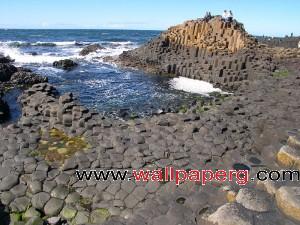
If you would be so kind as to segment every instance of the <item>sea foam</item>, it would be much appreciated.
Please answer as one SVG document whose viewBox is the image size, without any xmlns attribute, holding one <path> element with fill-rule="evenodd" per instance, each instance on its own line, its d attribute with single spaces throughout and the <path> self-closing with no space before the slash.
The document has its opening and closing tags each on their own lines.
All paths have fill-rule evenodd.
<svg viewBox="0 0 300 225">
<path fill-rule="evenodd" d="M 112 57 L 116 57 L 123 53 L 124 51 L 128 51 L 134 49 L 138 47 L 138 45 L 132 42 L 128 41 L 124 42 L 104 42 L 100 43 L 101 46 L 102 44 L 105 48 L 89 54 L 90 55 L 84 56 L 79 56 L 79 58 L 83 58 L 86 60 L 95 60 L 102 62 L 104 58 L 109 56 Z"/>
<path fill-rule="evenodd" d="M 208 95 L 209 93 L 216 92 L 222 92 L 222 90 L 218 88 L 214 88 L 212 84 L 207 82 L 193 79 L 182 77 L 177 77 L 179 78 L 174 78 L 169 81 L 170 86 L 175 89 L 180 90 L 187 92 L 205 95 Z"/>
<path fill-rule="evenodd" d="M 0 53 L 5 54 L 3 55 L 8 56 L 16 61 L 14 62 L 17 63 L 21 64 L 40 63 L 40 64 L 47 63 L 52 63 L 55 61 L 63 59 L 66 59 L 67 57 L 56 56 L 44 55 L 38 55 L 34 56 L 29 54 L 23 53 L 20 52 L 19 49 L 9 47 L 1 46 L 0 47 Z"/>
<path fill-rule="evenodd" d="M 99 44 L 103 45 L 105 48 L 92 53 L 86 56 L 80 56 L 79 53 L 83 47 L 81 46 L 77 46 L 75 41 L 49 42 L 35 42 L 31 43 L 22 41 L 7 41 L 3 42 L 0 42 L 0 53 L 10 57 L 15 60 L 15 63 L 20 65 L 25 64 L 51 64 L 55 61 L 66 59 L 83 59 L 87 61 L 93 62 L 94 61 L 103 62 L 105 57 L 116 57 L 125 51 L 131 50 L 139 46 L 137 44 L 129 41 L 119 42 L 99 42 Z M 33 55 L 25 52 L 22 47 L 30 48 L 31 46 L 36 47 L 56 47 L 54 48 L 49 48 L 49 52 L 44 52 L 39 54 L 38 49 L 33 49 L 34 52 L 37 51 L 39 55 Z M 93 43 L 87 42 L 80 42 L 85 46 Z"/>
</svg>

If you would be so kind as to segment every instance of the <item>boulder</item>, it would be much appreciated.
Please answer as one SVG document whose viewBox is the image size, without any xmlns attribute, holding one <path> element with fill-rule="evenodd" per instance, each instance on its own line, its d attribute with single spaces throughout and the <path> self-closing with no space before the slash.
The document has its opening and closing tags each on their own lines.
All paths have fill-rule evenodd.
<svg viewBox="0 0 300 225">
<path fill-rule="evenodd" d="M 53 64 L 54 67 L 66 70 L 71 70 L 77 66 L 78 64 L 73 61 L 69 59 L 65 59 L 63 60 L 55 61 Z"/>
<path fill-rule="evenodd" d="M 236 197 L 236 201 L 248 209 L 259 212 L 266 212 L 270 211 L 274 208 L 272 202 L 271 196 L 266 192 L 260 190 L 245 188 L 244 189 L 240 189 Z"/>
<path fill-rule="evenodd" d="M 277 159 L 280 164 L 281 165 L 290 168 L 294 167 L 300 169 L 300 151 L 294 148 L 287 145 L 284 145 L 279 151 L 277 155 Z"/>
<path fill-rule="evenodd" d="M 251 214 L 244 208 L 239 204 L 235 203 L 228 203 L 218 208 L 217 211 L 212 214 L 208 217 L 208 221 L 213 223 L 217 225 L 253 225 L 253 219 Z"/>
<path fill-rule="evenodd" d="M 0 64 L 0 82 L 6 82 L 10 80 L 12 75 L 16 72 L 17 72 L 17 68 L 15 66 L 8 64 Z"/>
<path fill-rule="evenodd" d="M 79 55 L 84 56 L 85 56 L 93 52 L 97 52 L 95 51 L 104 49 L 104 47 L 98 44 L 93 44 L 88 46 L 84 48 L 83 48 L 79 54 Z"/>
<path fill-rule="evenodd" d="M 13 61 L 10 57 L 7 57 L 0 54 L 0 63 L 9 63 Z"/>
<path fill-rule="evenodd" d="M 36 52 L 30 52 L 29 54 L 33 56 L 37 56 L 39 54 Z"/>
<path fill-rule="evenodd" d="M 43 83 L 48 81 L 48 78 L 46 77 L 41 76 L 31 72 L 22 71 L 14 73 L 11 77 L 11 83 L 15 84 L 24 85 L 31 85 L 39 83 Z"/>
<path fill-rule="evenodd" d="M 279 188 L 276 193 L 276 201 L 278 206 L 284 214 L 298 221 L 300 221 L 300 187 L 298 186 L 293 186 L 295 187 L 289 186 L 284 186 L 280 188 Z"/>
<path fill-rule="evenodd" d="M 298 134 L 294 135 L 289 136 L 288 140 L 287 142 L 289 146 L 294 148 L 296 149 L 300 149 L 300 135 Z"/>
</svg>

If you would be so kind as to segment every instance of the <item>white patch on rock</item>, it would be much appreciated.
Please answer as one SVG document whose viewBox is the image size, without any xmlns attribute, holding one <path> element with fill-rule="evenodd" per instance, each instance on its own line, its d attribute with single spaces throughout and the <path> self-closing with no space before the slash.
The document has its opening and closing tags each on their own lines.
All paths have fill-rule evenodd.
<svg viewBox="0 0 300 225">
<path fill-rule="evenodd" d="M 224 93 L 221 89 L 217 88 L 214 88 L 212 84 L 204 81 L 192 79 L 184 77 L 179 77 L 177 78 L 173 78 L 169 83 L 171 87 L 175 89 L 180 90 L 187 92 L 205 95 L 207 95 L 210 93 L 215 92 Z"/>
</svg>

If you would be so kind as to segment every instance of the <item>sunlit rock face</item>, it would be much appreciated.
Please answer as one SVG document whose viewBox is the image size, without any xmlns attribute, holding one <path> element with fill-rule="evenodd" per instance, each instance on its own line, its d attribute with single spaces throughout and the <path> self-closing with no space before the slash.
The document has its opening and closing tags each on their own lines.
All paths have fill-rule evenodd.
<svg viewBox="0 0 300 225">
<path fill-rule="evenodd" d="M 194 20 L 188 21 L 182 24 L 169 28 L 167 32 L 163 33 L 162 36 L 167 41 L 171 43 L 191 47 L 198 47 L 203 49 L 214 50 L 227 50 L 231 52 L 235 52 L 241 49 L 253 46 L 257 43 L 254 38 L 247 34 L 242 24 L 235 21 L 231 23 L 225 23 L 222 18 L 217 16 L 208 21 L 204 20 Z"/>
<path fill-rule="evenodd" d="M 242 24 L 235 20 L 229 23 L 222 20 L 221 16 L 216 16 L 209 20 L 201 19 L 188 21 L 182 24 L 171 27 L 156 38 L 139 48 L 121 54 L 118 62 L 124 66 L 140 68 L 148 72 L 160 74 L 169 74 L 205 81 L 211 83 L 215 86 L 230 90 L 235 90 L 246 80 L 252 80 L 265 75 L 270 75 L 275 69 L 275 65 L 272 60 L 269 52 L 265 51 L 266 47 L 257 42 L 257 40 L 246 32 Z"/>
</svg>

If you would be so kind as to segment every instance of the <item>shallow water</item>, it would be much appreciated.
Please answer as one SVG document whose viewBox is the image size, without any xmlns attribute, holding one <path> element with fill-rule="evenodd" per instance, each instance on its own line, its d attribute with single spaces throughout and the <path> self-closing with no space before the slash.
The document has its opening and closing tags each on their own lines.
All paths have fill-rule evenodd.
<svg viewBox="0 0 300 225">
<path fill-rule="evenodd" d="M 139 115 L 148 115 L 160 109 L 175 108 L 182 104 L 188 104 L 193 102 L 195 97 L 200 95 L 190 93 L 180 90 L 176 90 L 170 82 L 172 78 L 145 74 L 140 71 L 125 70 L 117 67 L 115 65 L 103 62 L 103 58 L 107 56 L 116 56 L 127 50 L 133 49 L 148 41 L 160 33 L 157 31 L 135 31 L 113 30 L 0 30 L 0 51 L 14 59 L 16 65 L 27 67 L 49 78 L 49 82 L 55 85 L 61 93 L 68 92 L 72 92 L 80 99 L 81 103 L 100 112 L 117 112 L 121 110 L 126 109 Z M 68 58 L 75 60 L 79 65 L 76 69 L 68 72 L 58 69 L 52 68 L 52 63 L 56 60 Z M 93 43 L 98 43 L 106 48 L 84 57 L 78 55 L 82 48 Z"/>
<path fill-rule="evenodd" d="M 4 123 L 4 125 L 8 125 L 9 123 L 16 122 L 19 117 L 21 114 L 21 106 L 19 102 L 17 101 L 18 97 L 22 92 L 22 90 L 18 89 L 12 89 L 5 93 L 4 97 L 3 95 L 3 100 L 8 103 L 10 111 L 10 116 L 9 114 L 8 122 Z"/>
</svg>

